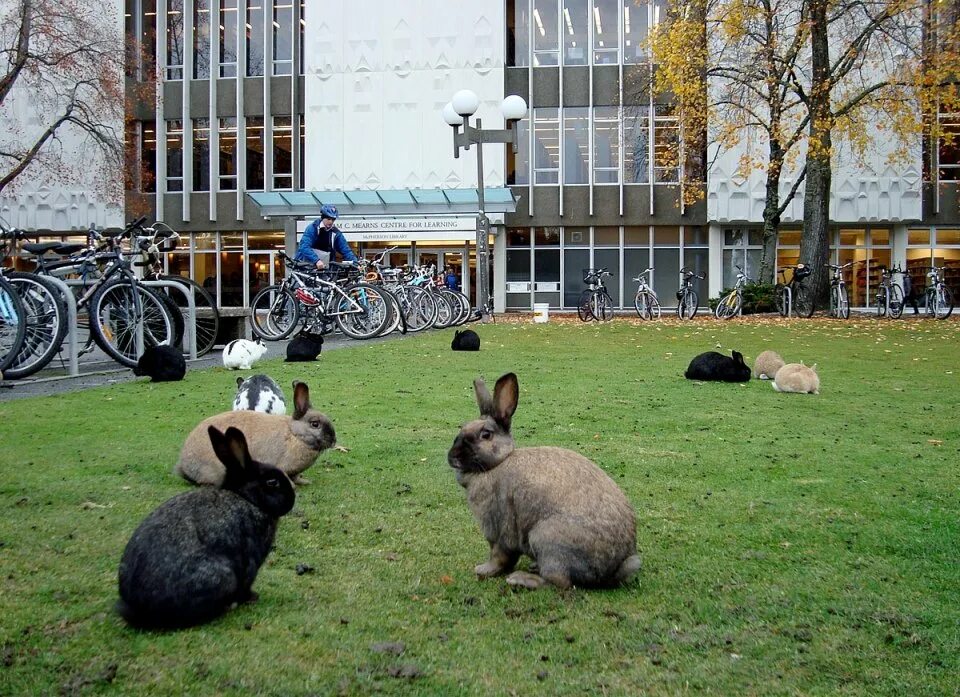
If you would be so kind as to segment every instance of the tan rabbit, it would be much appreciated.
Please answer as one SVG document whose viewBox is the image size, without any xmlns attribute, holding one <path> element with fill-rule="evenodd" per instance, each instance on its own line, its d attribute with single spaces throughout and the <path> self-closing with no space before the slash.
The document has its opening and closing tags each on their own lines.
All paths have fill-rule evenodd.
<svg viewBox="0 0 960 697">
<path fill-rule="evenodd" d="M 481 418 L 464 424 L 448 453 L 448 464 L 455 470 L 457 480 L 466 490 L 468 504 L 490 546 L 490 560 L 474 568 L 480 579 L 509 573 L 507 583 L 533 589 L 548 583 L 558 587 L 611 587 L 628 581 L 642 566 L 636 550 L 635 512 L 623 492 L 597 465 L 576 452 L 556 447 L 516 448 L 510 432 L 511 420 L 518 402 L 517 376 L 511 372 L 498 379 L 492 398 L 481 378 L 474 382 Z M 513 570 L 522 553 L 536 561 L 537 574 Z"/>
<path fill-rule="evenodd" d="M 777 373 L 772 384 L 773 389 L 780 392 L 803 393 L 819 394 L 820 381 L 816 371 L 816 363 L 809 368 L 801 363 L 785 364 Z"/>
<path fill-rule="evenodd" d="M 336 441 L 335 430 L 327 416 L 311 408 L 308 385 L 294 380 L 294 412 L 292 416 L 275 415 L 251 411 L 230 411 L 205 419 L 189 435 L 181 451 L 174 473 L 195 484 L 221 486 L 225 476 L 225 467 L 214 452 L 207 428 L 212 425 L 224 432 L 229 427 L 238 428 L 245 436 L 253 459 L 276 466 L 282 470 L 297 484 L 309 483 L 299 475 L 314 463 L 320 452 L 333 446 Z"/>
<path fill-rule="evenodd" d="M 784 366 L 785 362 L 779 354 L 770 350 L 765 350 L 756 359 L 754 363 L 753 373 L 756 378 L 763 380 L 773 380 L 778 370 Z"/>
</svg>

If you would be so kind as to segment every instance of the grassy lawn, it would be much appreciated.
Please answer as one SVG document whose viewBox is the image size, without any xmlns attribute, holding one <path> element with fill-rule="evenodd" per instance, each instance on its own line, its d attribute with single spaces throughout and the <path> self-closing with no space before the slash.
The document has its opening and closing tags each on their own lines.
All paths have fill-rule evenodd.
<svg viewBox="0 0 960 697">
<path fill-rule="evenodd" d="M 553 317 L 548 325 L 533 325 L 528 316 L 475 328 L 484 340 L 480 353 L 451 353 L 452 330 L 325 353 L 317 364 L 262 363 L 257 367 L 286 387 L 297 377 L 310 383 L 314 405 L 328 413 L 347 452 L 327 451 L 310 471 L 292 514 L 281 520 L 275 546 L 255 585 L 261 599 L 203 627 L 170 634 L 130 631 L 113 611 L 119 556 L 135 527 L 157 504 L 189 487 L 170 473 L 185 435 L 204 417 L 230 408 L 237 374 L 220 369 L 190 372 L 181 384 L 130 383 L 61 396 L 0 403 L 0 691 L 4 694 L 500 694 L 945 695 L 960 691 L 960 417 L 960 321 L 752 320 L 641 323 L 622 319 L 601 327 Z M 513 591 L 500 578 L 479 582 L 471 571 L 488 551 L 445 458 L 460 424 L 477 416 L 471 381 L 480 373 L 491 382 L 509 370 L 520 377 L 520 403 L 513 424 L 518 445 L 557 445 L 576 449 L 597 462 L 620 484 L 636 508 L 642 571 L 629 586 L 611 591 Z M 821 395 L 777 394 L 766 381 L 743 384 L 694 383 L 681 378 L 689 359 L 704 350 L 741 350 L 749 361 L 769 347 L 790 361 L 819 364 Z"/>
</svg>

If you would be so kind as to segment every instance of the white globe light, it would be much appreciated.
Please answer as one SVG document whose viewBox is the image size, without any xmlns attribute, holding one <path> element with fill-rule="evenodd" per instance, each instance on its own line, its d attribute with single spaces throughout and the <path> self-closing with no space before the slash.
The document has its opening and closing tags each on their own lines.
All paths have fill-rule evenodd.
<svg viewBox="0 0 960 697">
<path fill-rule="evenodd" d="M 479 107 L 479 98 L 473 91 L 464 89 L 454 94 L 451 103 L 456 113 L 462 116 L 467 117 L 473 115 Z"/>
<path fill-rule="evenodd" d="M 501 112 L 507 121 L 523 119 L 527 112 L 527 105 L 524 99 L 518 95 L 510 95 L 505 97 L 501 104 Z"/>
<path fill-rule="evenodd" d="M 459 126 L 463 124 L 463 119 L 454 109 L 453 104 L 449 102 L 442 108 L 442 115 L 447 124 L 451 126 Z"/>
</svg>

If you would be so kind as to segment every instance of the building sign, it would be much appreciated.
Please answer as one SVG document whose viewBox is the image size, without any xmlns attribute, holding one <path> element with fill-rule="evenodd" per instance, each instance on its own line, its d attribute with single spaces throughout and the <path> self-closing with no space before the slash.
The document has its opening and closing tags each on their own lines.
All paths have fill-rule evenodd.
<svg viewBox="0 0 960 697">
<path fill-rule="evenodd" d="M 400 217 L 392 218 L 341 218 L 336 221 L 336 225 L 344 234 L 347 240 L 352 242 L 441 240 L 448 241 L 469 241 L 475 239 L 477 222 L 476 217 L 463 216 L 457 217 L 407 218 Z M 297 226 L 300 233 L 311 221 L 299 221 Z"/>
</svg>

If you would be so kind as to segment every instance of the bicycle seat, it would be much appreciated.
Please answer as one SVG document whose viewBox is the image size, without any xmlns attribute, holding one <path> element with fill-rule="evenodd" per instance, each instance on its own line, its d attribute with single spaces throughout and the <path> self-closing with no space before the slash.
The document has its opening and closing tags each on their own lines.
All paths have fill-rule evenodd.
<svg viewBox="0 0 960 697">
<path fill-rule="evenodd" d="M 48 251 L 54 250 L 61 246 L 62 243 L 58 242 L 45 242 L 43 243 L 25 243 L 21 245 L 22 249 L 36 255 L 41 255 Z"/>
</svg>

